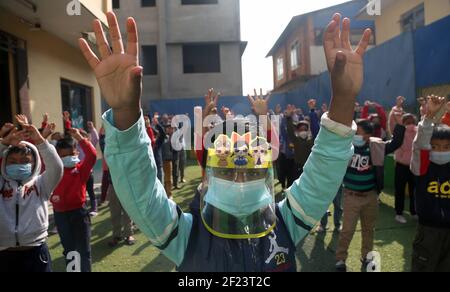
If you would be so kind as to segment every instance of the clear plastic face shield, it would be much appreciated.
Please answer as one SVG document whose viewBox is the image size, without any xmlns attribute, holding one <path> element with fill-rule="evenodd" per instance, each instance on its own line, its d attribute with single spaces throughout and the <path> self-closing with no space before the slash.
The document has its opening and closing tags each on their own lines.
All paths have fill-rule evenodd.
<svg viewBox="0 0 450 292">
<path fill-rule="evenodd" d="M 206 175 L 201 196 L 201 214 L 204 225 L 210 233 L 221 238 L 234 239 L 248 239 L 264 237 L 274 229 L 276 221 L 272 159 L 272 149 L 265 136 L 268 135 L 247 120 L 238 120 L 228 121 L 216 126 L 214 130 L 215 134 L 210 137 L 213 142 L 208 149 Z"/>
</svg>

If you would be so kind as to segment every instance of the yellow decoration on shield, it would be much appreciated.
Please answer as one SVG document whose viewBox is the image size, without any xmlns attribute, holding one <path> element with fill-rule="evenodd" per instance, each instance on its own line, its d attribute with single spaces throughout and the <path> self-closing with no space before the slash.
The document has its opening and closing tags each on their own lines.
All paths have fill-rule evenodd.
<svg viewBox="0 0 450 292">
<path fill-rule="evenodd" d="M 242 136 L 235 132 L 234 131 L 230 138 L 225 135 L 219 135 L 214 144 L 213 148 L 208 149 L 208 155 L 207 166 L 213 168 L 222 168 L 233 169 L 237 168 L 244 169 L 267 169 L 272 167 L 272 152 L 271 147 L 267 140 L 262 137 L 258 137 L 252 140 L 251 133 L 247 133 Z"/>
</svg>

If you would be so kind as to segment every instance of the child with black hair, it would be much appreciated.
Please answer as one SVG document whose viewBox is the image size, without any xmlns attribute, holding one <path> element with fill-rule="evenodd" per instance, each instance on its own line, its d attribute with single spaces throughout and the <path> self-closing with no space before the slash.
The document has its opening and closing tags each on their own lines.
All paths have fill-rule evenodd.
<svg viewBox="0 0 450 292">
<path fill-rule="evenodd" d="M 58 141 L 56 148 L 64 166 L 64 175 L 60 183 L 55 190 L 51 199 L 55 212 L 55 221 L 64 251 L 65 259 L 70 252 L 78 252 L 81 260 L 80 267 L 82 272 L 91 272 L 91 256 L 90 239 L 91 235 L 89 214 L 84 208 L 86 201 L 86 186 L 92 170 L 96 162 L 96 150 L 90 142 L 80 134 L 79 130 L 72 128 L 67 131 L 72 138 L 66 137 L 65 139 Z M 76 147 L 76 142 L 79 144 L 85 155 L 84 160 L 80 161 Z"/>
<path fill-rule="evenodd" d="M 362 120 L 357 123 L 357 132 L 353 141 L 354 149 L 354 154 L 350 162 L 345 175 L 343 183 L 344 191 L 344 200 L 343 204 L 344 214 L 342 230 L 340 234 L 336 255 L 337 263 L 335 268 L 339 271 L 346 271 L 346 262 L 348 255 L 348 249 L 356 229 L 357 223 L 361 218 L 362 238 L 362 243 L 361 260 L 364 266 L 368 264 L 367 255 L 373 250 L 374 240 L 374 231 L 378 213 L 378 198 L 384 187 L 384 162 L 387 155 L 394 152 L 402 145 L 406 128 L 402 125 L 395 125 L 393 140 L 384 143 L 380 138 L 374 138 L 375 129 L 374 125 L 368 120 Z"/>
<path fill-rule="evenodd" d="M 419 222 L 416 238 L 413 245 L 412 268 L 413 272 L 450 272 L 450 128 L 445 125 L 433 126 L 433 121 L 438 114 L 445 105 L 445 98 L 430 96 L 428 100 L 425 116 L 419 124 L 418 133 L 413 145 L 413 157 L 411 163 L 411 171 L 417 176 L 416 197 L 416 206 Z"/>
<path fill-rule="evenodd" d="M 48 235 L 48 200 L 53 190 L 62 178 L 63 166 L 55 150 L 40 134 L 36 127 L 29 125 L 24 125 L 22 131 L 18 131 L 15 127 L 8 123 L 9 134 L 0 140 L 0 153 L 2 160 L 0 183 L 0 272 L 51 272 L 51 259 L 46 242 Z M 41 174 L 41 166 L 43 162 L 48 168 Z M 32 141 L 34 143 L 22 142 L 26 140 Z"/>
</svg>

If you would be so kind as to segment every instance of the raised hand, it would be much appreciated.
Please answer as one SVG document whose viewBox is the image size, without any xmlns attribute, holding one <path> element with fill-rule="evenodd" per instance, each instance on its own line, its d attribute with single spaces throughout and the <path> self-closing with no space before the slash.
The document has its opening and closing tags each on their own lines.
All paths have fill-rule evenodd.
<svg viewBox="0 0 450 292">
<path fill-rule="evenodd" d="M 25 115 L 21 114 L 19 114 L 15 116 L 16 120 L 22 127 L 25 126 L 29 125 L 29 123 L 28 119 Z"/>
<path fill-rule="evenodd" d="M 251 105 L 253 112 L 257 115 L 268 115 L 269 108 L 268 107 L 268 103 L 271 97 L 272 96 L 268 95 L 264 96 L 263 91 L 261 88 L 259 96 L 256 89 L 254 89 L 254 94 L 253 98 L 249 93 L 248 98 L 248 99 Z"/>
<path fill-rule="evenodd" d="M 14 124 L 10 123 L 5 123 L 7 124 L 4 124 L 0 130 L 0 138 L 2 138 L 13 129 L 15 128 Z"/>
<path fill-rule="evenodd" d="M 350 19 L 346 18 L 342 21 L 342 33 L 341 30 L 341 15 L 337 13 L 329 24 L 324 34 L 324 48 L 328 69 L 331 75 L 331 79 L 333 95 L 329 114 L 330 118 L 340 123 L 351 126 L 353 118 L 353 106 L 362 87 L 363 83 L 363 57 L 367 49 L 372 33 L 370 29 L 366 29 L 360 42 L 356 50 L 352 49 L 350 41 Z"/>
<path fill-rule="evenodd" d="M 68 132 L 72 138 L 76 140 L 76 141 L 80 141 L 84 139 L 79 130 L 75 128 L 72 128 L 68 130 Z"/>
<path fill-rule="evenodd" d="M 24 129 L 20 131 L 16 128 L 14 127 L 7 136 L 2 139 L 1 143 L 6 146 L 12 146 L 22 148 L 26 147 L 26 145 L 22 142 L 29 139 L 29 137 L 26 130 Z"/>
<path fill-rule="evenodd" d="M 46 112 L 43 116 L 43 123 L 46 123 L 44 124 L 48 123 L 49 118 L 49 114 L 47 113 Z"/>
<path fill-rule="evenodd" d="M 217 107 L 218 101 L 221 95 L 220 92 L 218 93 L 215 92 L 214 89 L 209 89 L 207 94 L 205 96 L 205 106 L 203 110 L 203 118 L 204 118 L 210 115 L 214 112 L 217 113 Z"/>
<path fill-rule="evenodd" d="M 225 107 L 223 106 L 221 110 L 223 115 L 225 119 L 232 118 L 234 115 L 232 111 L 227 107 Z"/>
<path fill-rule="evenodd" d="M 26 133 L 27 139 L 27 140 L 31 140 L 35 145 L 39 145 L 45 142 L 45 141 L 44 137 L 40 134 L 39 130 L 33 125 L 24 125 L 23 127 Z"/>
<path fill-rule="evenodd" d="M 432 95 L 433 96 L 428 96 L 427 100 L 428 100 L 426 109 L 427 107 L 426 117 L 432 119 L 434 119 L 439 113 L 446 104 L 447 101 L 445 97 L 440 97 Z"/>
<path fill-rule="evenodd" d="M 52 135 L 54 132 L 55 134 L 56 124 L 54 123 L 50 123 L 43 129 L 42 133 L 42 137 L 45 139 L 46 139 Z"/>
<path fill-rule="evenodd" d="M 63 119 L 66 120 L 70 120 L 70 113 L 68 111 L 64 111 L 63 114 Z"/>
<path fill-rule="evenodd" d="M 114 112 L 114 118 L 115 124 L 118 129 L 124 130 L 130 127 L 139 119 L 141 108 L 140 102 L 142 90 L 142 80 L 143 68 L 139 66 L 138 55 L 139 46 L 138 41 L 137 25 L 133 18 L 128 18 L 127 23 L 128 43 L 125 51 L 117 19 L 113 12 L 108 12 L 107 16 L 112 42 L 112 51 L 111 51 L 100 21 L 96 19 L 93 24 L 93 28 L 96 36 L 97 46 L 100 53 L 100 58 L 95 55 L 84 38 L 79 40 L 79 44 L 83 54 L 91 67 L 94 71 L 103 96 Z"/>
</svg>

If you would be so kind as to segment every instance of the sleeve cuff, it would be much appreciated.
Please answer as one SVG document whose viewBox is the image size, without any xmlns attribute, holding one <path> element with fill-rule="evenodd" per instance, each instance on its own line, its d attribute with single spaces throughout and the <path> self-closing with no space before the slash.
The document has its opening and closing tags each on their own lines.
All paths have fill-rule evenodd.
<svg viewBox="0 0 450 292">
<path fill-rule="evenodd" d="M 321 122 L 321 126 L 334 133 L 342 137 L 346 138 L 351 137 L 355 135 L 357 130 L 357 126 L 354 120 L 351 128 L 343 124 L 334 121 L 329 118 L 328 112 L 322 116 Z"/>
<path fill-rule="evenodd" d="M 108 153 L 113 154 L 123 153 L 133 151 L 139 148 L 143 144 L 150 144 L 150 140 L 145 130 L 145 124 L 142 113 L 140 119 L 132 126 L 128 129 L 123 131 L 118 130 L 114 125 L 113 118 L 113 110 L 108 110 L 103 116 L 104 125 L 106 132 L 106 139 L 105 139 L 108 150 Z"/>
<path fill-rule="evenodd" d="M 433 125 L 433 121 L 434 123 L 433 119 L 427 118 L 425 117 L 422 122 L 423 127 L 427 127 L 425 128 L 432 127 Z"/>
</svg>

